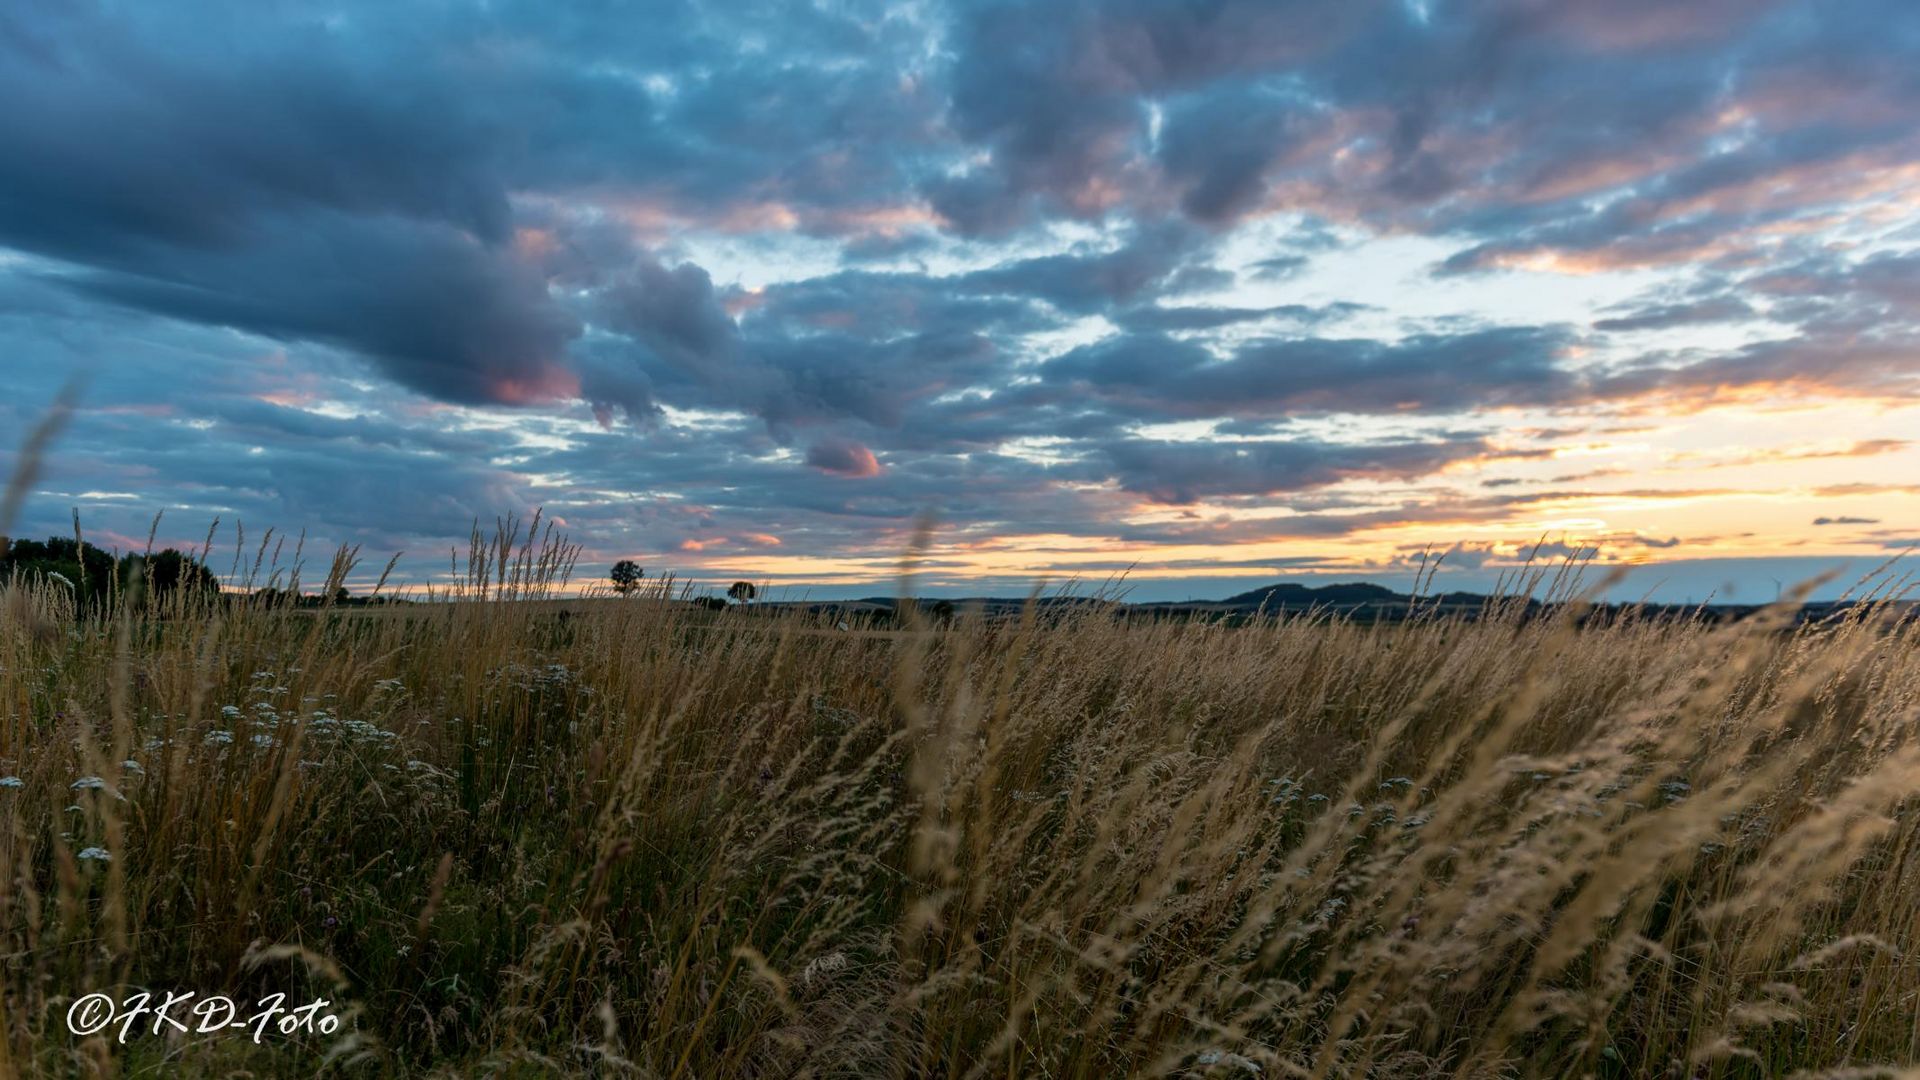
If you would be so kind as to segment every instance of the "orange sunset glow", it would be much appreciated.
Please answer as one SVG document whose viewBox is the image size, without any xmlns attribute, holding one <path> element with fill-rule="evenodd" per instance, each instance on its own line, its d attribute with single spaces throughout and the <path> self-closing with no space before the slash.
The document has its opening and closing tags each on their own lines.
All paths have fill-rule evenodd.
<svg viewBox="0 0 1920 1080">
<path fill-rule="evenodd" d="M 1276 579 L 1408 584 L 1437 563 L 1436 588 L 1482 590 L 1533 557 L 1633 567 L 1618 596 L 1768 599 L 1794 581 L 1870 573 L 1920 541 L 1920 143 L 1907 21 L 1872 5 L 1472 2 L 1305 6 L 1006 3 L 844 11 L 742 38 L 696 7 L 660 30 L 659 44 L 384 10 L 337 16 L 286 60 L 290 30 L 265 17 L 227 47 L 248 64 L 197 65 L 191 31 L 162 17 L 126 27 L 75 10 L 9 38 L 0 78 L 47 108 L 11 112 L 0 182 L 0 330 L 11 366 L 7 453 L 71 383 L 78 403 L 64 446 L 22 505 L 28 535 L 83 527 L 189 545 L 211 524 L 397 554 L 396 583 L 433 586 L 473 523 L 543 511 L 581 545 L 581 589 L 623 557 L 701 589 L 747 578 L 793 597 L 890 593 L 914 548 L 913 589 L 958 598 L 1121 580 L 1136 599 L 1207 598 Z M 124 64 L 82 45 L 101 34 L 123 42 Z M 208 115 L 246 117 L 221 136 Z"/>
</svg>

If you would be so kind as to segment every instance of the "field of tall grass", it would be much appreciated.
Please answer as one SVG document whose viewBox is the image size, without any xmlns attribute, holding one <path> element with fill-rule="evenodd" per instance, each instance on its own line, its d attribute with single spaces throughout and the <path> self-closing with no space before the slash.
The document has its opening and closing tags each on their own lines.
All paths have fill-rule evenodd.
<svg viewBox="0 0 1920 1080">
<path fill-rule="evenodd" d="M 252 605 L 125 591 L 109 612 L 80 613 L 58 581 L 14 581 L 0 603 L 0 1075 L 829 1076 L 1761 1077 L 1894 1075 L 1920 1057 L 1920 632 L 1897 604 L 1871 603 L 1824 622 L 1795 626 L 1787 607 L 1734 624 L 1493 604 L 1480 620 L 1435 617 L 1379 626 L 1296 615 L 1245 626 L 1123 619 L 1093 606 L 873 631 L 800 615 L 704 611 L 665 594 L 565 603 L 547 599 L 573 560 L 564 541 L 475 540 L 462 585 L 434 602 L 371 610 Z M 81 994 L 146 990 L 326 998 L 346 1022 L 328 1034 L 73 1036 L 65 1017 Z"/>
</svg>

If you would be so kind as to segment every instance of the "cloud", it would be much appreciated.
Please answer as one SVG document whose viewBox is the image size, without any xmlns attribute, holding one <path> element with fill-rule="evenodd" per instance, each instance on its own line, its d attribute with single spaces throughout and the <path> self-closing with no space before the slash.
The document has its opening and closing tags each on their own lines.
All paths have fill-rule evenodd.
<svg viewBox="0 0 1920 1080">
<path fill-rule="evenodd" d="M 1112 442 L 1101 449 L 1096 471 L 1112 477 L 1123 490 L 1140 493 L 1157 502 L 1181 504 L 1219 496 L 1263 496 L 1305 490 L 1354 479 L 1403 479 L 1426 475 L 1455 462 L 1484 454 L 1487 446 L 1475 440 L 1351 445 L 1299 440 L 1282 442 L 1194 443 L 1131 439 Z"/>
<path fill-rule="evenodd" d="M 926 186 L 931 201 L 952 227 L 970 235 L 1007 230 L 1042 212 L 1092 218 L 1151 190 L 1156 181 L 1145 157 L 1151 119 L 1147 101 L 1202 89 L 1217 79 L 1299 63 L 1345 36 L 1386 3 L 1320 4 L 1263 0 L 1231 0 L 1201 8 L 1125 0 L 1106 4 L 996 3 L 964 6 L 950 29 L 956 57 L 951 72 L 951 123 L 962 139 L 989 150 L 989 162 L 968 172 L 939 178 Z M 1196 206 L 1211 209 L 1233 202 L 1233 180 L 1221 179 L 1195 198 Z"/>
<path fill-rule="evenodd" d="M 961 291 L 1033 297 L 1044 300 L 1062 311 L 1079 314 L 1099 311 L 1116 305 L 1157 295 L 1194 252 L 1201 238 L 1196 232 L 1176 225 L 1138 233 L 1112 251 L 1093 253 L 1078 252 L 1022 259 L 965 275 L 953 284 Z"/>
<path fill-rule="evenodd" d="M 1657 305 L 1634 310 L 1630 313 L 1598 320 L 1593 323 L 1593 329 L 1610 332 L 1668 329 L 1717 322 L 1735 321 L 1754 317 L 1757 313 L 1751 305 L 1734 297 L 1722 296 L 1687 302 Z"/>
<path fill-rule="evenodd" d="M 11 149 L 0 164 L 0 242 L 65 263 L 57 279 L 102 299 L 270 337 L 337 344 L 366 356 L 387 378 L 447 401 L 511 404 L 573 397 L 589 382 L 605 404 L 645 407 L 645 396 L 601 366 L 577 372 L 567 354 L 581 324 L 537 270 L 541 255 L 516 249 L 522 192 L 597 192 L 617 180 L 616 210 L 650 203 L 671 214 L 733 214 L 741 204 L 807 203 L 799 227 L 864 231 L 863 213 L 895 200 L 869 186 L 893 161 L 859 154 L 877 135 L 890 154 L 922 137 L 934 103 L 910 104 L 895 75 L 873 66 L 839 75 L 771 72 L 741 56 L 728 36 L 685 20 L 655 20 L 655 30 L 680 34 L 678 47 L 652 55 L 726 77 L 664 76 L 655 82 L 611 77 L 595 61 L 611 54 L 630 64 L 649 51 L 645 38 L 577 26 L 559 14 L 507 3 L 488 15 L 368 7 L 324 24 L 223 8 L 218 42 L 191 9 L 120 18 L 82 8 L 46 9 L 14 20 L 0 39 L 0 94 L 44 106 L 6 110 L 0 133 Z M 617 300 L 666 334 L 709 329 L 664 325 L 665 316 L 697 283 L 678 278 L 695 270 L 644 264 L 628 271 Z M 821 55 L 858 55 L 871 43 L 857 19 L 793 18 L 787 40 Z M 528 33 L 516 51 L 497 47 L 510 30 Z M 765 171 L 778 159 L 784 181 L 770 188 Z"/>
<path fill-rule="evenodd" d="M 1514 326 L 1462 333 L 1417 335 L 1392 343 L 1369 339 L 1314 337 L 1253 339 L 1222 358 L 1196 344 L 1145 334 L 1110 339 L 1066 353 L 1041 367 L 1042 385 L 1068 398 L 1099 400 L 1133 415 L 1165 418 L 1231 416 L 1238 418 L 1336 412 L 1370 413 L 1443 412 L 1507 405 L 1552 403 L 1578 395 L 1582 380 L 1561 361 L 1572 340 L 1563 330 Z"/>
<path fill-rule="evenodd" d="M 1815 518 L 1811 523 L 1815 526 L 1851 525 L 1869 525 L 1881 523 L 1881 519 L 1852 516 L 1823 516 Z"/>
<path fill-rule="evenodd" d="M 69 272 L 54 279 L 93 297 L 193 322 L 236 328 L 276 340 L 324 342 L 360 351 L 402 385 L 451 402 L 516 404 L 572 398 L 580 387 L 564 361 L 565 344 L 579 331 L 573 319 L 551 303 L 543 283 L 516 265 L 492 256 L 471 236 L 442 226 L 394 226 L 377 220 L 327 218 L 318 230 L 289 224 L 263 228 L 247 249 L 165 249 L 129 255 L 117 268 Z"/>
<path fill-rule="evenodd" d="M 828 439 L 813 444 L 806 452 L 805 459 L 807 464 L 824 472 L 850 477 L 873 477 L 879 475 L 881 468 L 873 452 L 866 447 L 850 440 Z"/>
<path fill-rule="evenodd" d="M 1919 8 L 1888 0 L 1834 6 L 1718 0 L 1606 5 L 1519 0 L 965 2 L 661 7 L 642 21 L 521 0 L 433 7 L 342 1 L 319 15 L 185 2 L 157 8 L 23 7 L 0 31 L 0 135 L 0 348 L 12 364 L 0 421 L 20 428 L 72 371 L 93 373 L 92 405 L 34 519 L 59 527 L 69 495 L 130 491 L 188 513 L 269 519 L 417 548 L 503 509 L 551 505 L 591 544 L 725 558 L 892 557 L 930 507 L 967 543 L 1046 534 L 1058 545 L 1255 542 L 1489 523 L 1581 505 L 1638 461 L 1454 480 L 1473 466 L 1549 453 L 1567 412 L 1644 417 L 1648 444 L 1673 445 L 1671 416 L 1767 399 L 1865 401 L 1885 416 L 1920 396 L 1920 258 L 1915 248 Z M 1745 458 L 1801 471 L 1894 468 L 1907 444 L 1876 428 L 1835 447 Z M 86 506 L 132 536 L 141 526 L 104 496 Z"/>
</svg>

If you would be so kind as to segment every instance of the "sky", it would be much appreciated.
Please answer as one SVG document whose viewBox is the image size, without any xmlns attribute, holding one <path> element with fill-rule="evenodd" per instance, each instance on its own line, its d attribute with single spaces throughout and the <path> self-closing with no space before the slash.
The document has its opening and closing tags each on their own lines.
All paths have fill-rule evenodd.
<svg viewBox="0 0 1920 1080">
<path fill-rule="evenodd" d="M 0 8 L 0 467 L 70 382 L 80 403 L 27 501 L 16 535 L 69 534 L 74 511 L 96 543 L 140 548 L 160 512 L 160 542 L 198 545 L 211 524 L 361 546 L 375 565 L 399 551 L 405 581 L 437 581 L 474 522 L 541 509 L 583 547 L 583 578 L 624 556 L 695 582 L 753 579 L 791 597 L 888 593 L 921 521 L 933 521 L 915 587 L 930 595 L 981 595 L 1123 574 L 1136 600 L 1220 596 L 1277 580 L 1410 582 L 1422 560 L 1444 553 L 1441 588 L 1482 588 L 1535 551 L 1634 567 L 1619 590 L 1658 599 L 1760 601 L 1829 567 L 1857 577 L 1920 541 L 1920 6 L 1908 0 L 1059 0 L 767 3 L 73 3 Z"/>
</svg>

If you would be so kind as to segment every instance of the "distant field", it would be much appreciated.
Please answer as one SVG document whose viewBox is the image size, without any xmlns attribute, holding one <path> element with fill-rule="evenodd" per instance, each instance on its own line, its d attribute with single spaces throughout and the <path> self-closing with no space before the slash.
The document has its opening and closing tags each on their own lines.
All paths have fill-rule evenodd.
<svg viewBox="0 0 1920 1080">
<path fill-rule="evenodd" d="M 876 633 L 797 613 L 710 613 L 655 598 L 554 605 L 536 574 L 488 599 L 363 613 L 188 602 L 80 619 L 59 587 L 38 583 L 0 596 L 0 1074 L 284 1075 L 981 1076 L 1774 1076 L 1920 1061 L 1920 633 L 1903 607 L 1861 606 L 1823 624 L 1788 627 L 1786 612 L 1718 625 L 1664 616 L 1576 626 L 1577 609 L 1467 621 L 1442 612 L 1390 626 L 1284 616 L 1244 626 L 1114 619 L 1096 609 L 908 624 Z M 75 1037 L 65 1019 L 80 994 L 141 988 L 330 999 L 348 1022 L 331 1034 Z"/>
</svg>

